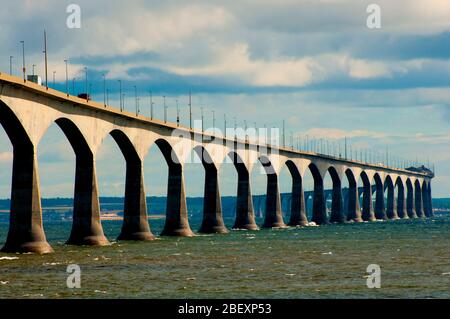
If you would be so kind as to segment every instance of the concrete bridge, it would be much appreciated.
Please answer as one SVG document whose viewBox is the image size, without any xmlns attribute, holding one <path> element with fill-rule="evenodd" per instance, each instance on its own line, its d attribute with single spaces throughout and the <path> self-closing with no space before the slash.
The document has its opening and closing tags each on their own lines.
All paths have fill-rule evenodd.
<svg viewBox="0 0 450 319">
<path fill-rule="evenodd" d="M 143 159 L 152 145 L 156 144 L 164 156 L 168 169 L 168 183 L 166 216 L 164 228 L 160 236 L 193 236 L 187 215 L 183 168 L 193 150 L 198 154 L 205 171 L 203 221 L 198 232 L 207 233 L 224 233 L 228 231 L 223 223 L 218 175 L 221 165 L 226 160 L 231 160 L 238 172 L 236 217 L 233 229 L 257 230 L 252 197 L 250 177 L 255 164 L 260 161 L 267 174 L 267 186 L 263 227 L 279 227 L 303 225 L 308 224 L 302 180 L 306 170 L 310 171 L 314 180 L 314 190 L 312 194 L 312 221 L 318 224 L 370 221 L 377 219 L 393 219 L 432 216 L 431 197 L 431 180 L 434 174 L 371 164 L 282 147 L 259 140 L 252 141 L 246 136 L 242 139 L 232 136 L 217 135 L 153 119 L 123 111 L 98 103 L 78 98 L 0 73 L 0 121 L 13 146 L 10 222 L 7 239 L 2 251 L 7 252 L 28 252 L 47 253 L 53 250 L 47 242 L 43 226 L 36 150 L 40 140 L 52 123 L 56 123 L 64 133 L 71 145 L 76 157 L 76 169 L 74 183 L 73 225 L 67 244 L 78 245 L 109 245 L 101 226 L 96 173 L 96 154 L 105 137 L 111 135 L 118 145 L 126 161 L 126 176 L 124 218 L 119 240 L 150 240 L 154 238 L 148 223 L 143 171 Z M 286 164 L 292 177 L 292 189 L 289 220 L 283 220 L 279 187 L 279 173 Z M 326 174 L 330 175 L 333 183 L 331 195 L 331 211 L 327 214 L 324 181 Z M 348 179 L 347 201 L 343 198 L 342 185 L 344 179 Z M 360 192 L 359 186 L 363 188 L 362 208 L 359 200 Z M 375 205 L 372 200 L 373 191 L 376 196 Z M 383 197 L 387 189 L 387 202 Z M 360 177 L 364 184 L 358 186 Z"/>
</svg>

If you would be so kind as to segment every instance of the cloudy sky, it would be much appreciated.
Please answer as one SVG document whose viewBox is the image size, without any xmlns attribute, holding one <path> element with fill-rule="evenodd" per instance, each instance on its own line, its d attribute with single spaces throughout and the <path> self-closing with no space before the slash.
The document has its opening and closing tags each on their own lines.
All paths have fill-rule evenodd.
<svg viewBox="0 0 450 319">
<path fill-rule="evenodd" d="M 143 112 L 148 112 L 147 91 L 153 92 L 157 117 L 162 117 L 162 96 L 166 94 L 170 118 L 174 119 L 176 100 L 180 104 L 182 120 L 186 123 L 187 92 L 193 91 L 194 115 L 199 118 L 200 107 L 204 107 L 206 126 L 211 125 L 212 110 L 220 123 L 225 112 L 231 122 L 235 116 L 241 126 L 245 118 L 250 125 L 280 127 L 284 118 L 288 132 L 340 141 L 346 136 L 354 148 L 377 150 L 407 159 L 435 162 L 437 175 L 433 188 L 434 195 L 439 197 L 450 196 L 450 134 L 448 129 L 450 120 L 450 2 L 446 0 L 371 0 L 366 0 L 151 1 L 71 0 L 10 1 L 0 0 L 0 71 L 9 72 L 9 56 L 13 55 L 13 72 L 19 76 L 21 65 L 21 40 L 25 40 L 28 71 L 35 64 L 35 72 L 43 75 L 43 29 L 48 33 L 50 79 L 55 70 L 56 88 L 65 90 L 64 59 L 69 59 L 69 77 L 75 80 L 75 93 L 83 90 L 83 68 L 87 65 L 94 98 L 103 102 L 102 74 L 106 74 L 111 104 L 118 105 L 118 79 L 122 79 L 127 108 L 133 108 L 134 84 L 138 87 Z M 71 196 L 73 189 L 74 155 L 58 127 L 51 127 L 38 148 L 43 196 Z M 100 190 L 103 195 L 123 195 L 124 162 L 114 142 L 109 138 L 102 147 L 98 160 Z M 153 148 L 146 160 L 145 170 L 149 196 L 165 194 L 165 170 L 161 155 Z M 4 132 L 0 129 L 0 197 L 10 197 L 11 146 Z M 201 167 L 187 168 L 186 179 L 189 196 L 202 194 Z M 369 29 L 366 24 L 368 14 L 365 9 L 373 2 L 381 7 L 381 29 Z M 81 7 L 81 29 L 68 29 L 66 8 L 73 2 Z M 235 172 L 228 166 L 221 173 L 223 194 L 235 194 Z M 256 193 L 264 190 L 264 180 L 258 174 L 254 188 Z"/>
</svg>

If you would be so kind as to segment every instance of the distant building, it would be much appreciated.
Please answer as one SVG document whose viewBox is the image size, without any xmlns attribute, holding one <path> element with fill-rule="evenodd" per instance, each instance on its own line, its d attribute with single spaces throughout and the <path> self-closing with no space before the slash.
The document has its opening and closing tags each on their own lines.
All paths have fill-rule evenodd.
<svg viewBox="0 0 450 319">
<path fill-rule="evenodd" d="M 31 82 L 35 83 L 39 85 L 42 85 L 42 81 L 40 76 L 38 75 L 27 75 L 27 80 Z"/>
</svg>

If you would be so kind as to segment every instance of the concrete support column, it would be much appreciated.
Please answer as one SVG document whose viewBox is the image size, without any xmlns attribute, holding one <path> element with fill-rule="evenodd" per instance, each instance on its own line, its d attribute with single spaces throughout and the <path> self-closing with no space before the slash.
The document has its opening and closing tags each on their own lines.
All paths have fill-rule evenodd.
<svg viewBox="0 0 450 319">
<path fill-rule="evenodd" d="M 399 217 L 397 211 L 397 207 L 395 199 L 395 189 L 393 185 L 389 185 L 391 186 L 388 186 L 387 203 L 387 210 L 386 212 L 387 218 L 392 219 L 399 219 Z"/>
<path fill-rule="evenodd" d="M 72 230 L 69 238 L 66 244 L 75 245 L 108 245 L 109 243 L 104 235 L 100 219 L 100 211 L 95 164 L 93 154 L 77 154 L 76 159 L 76 165 L 75 188 L 74 200 L 73 221 Z"/>
<path fill-rule="evenodd" d="M 422 194 L 420 186 L 416 187 L 415 188 L 415 206 L 417 217 L 421 218 L 425 217 L 424 211 L 423 208 Z"/>
<path fill-rule="evenodd" d="M 218 172 L 214 164 L 205 164 L 205 183 L 204 190 L 203 213 L 203 218 L 201 226 L 199 230 L 200 233 L 228 233 L 223 221 L 222 212 L 221 197 L 219 187 Z"/>
<path fill-rule="evenodd" d="M 143 174 L 142 160 L 136 159 L 133 161 L 127 159 L 126 174 L 125 196 L 124 205 L 124 218 L 121 232 L 117 240 L 138 240 L 142 241 L 155 239 L 150 230 L 148 221 L 146 197 Z"/>
<path fill-rule="evenodd" d="M 3 252 L 14 253 L 25 253 L 30 252 L 43 254 L 52 252 L 53 250 L 47 242 L 42 223 L 42 211 L 40 198 L 38 168 L 35 150 L 32 145 L 28 145 L 20 147 L 15 144 L 14 151 L 12 177 L 10 220 L 9 230 L 5 245 L 2 249 Z"/>
<path fill-rule="evenodd" d="M 161 233 L 162 236 L 185 236 L 189 237 L 194 235 L 189 225 L 187 211 L 183 170 L 181 164 L 169 164 L 168 188 L 167 195 L 166 218 L 164 227 Z"/>
<path fill-rule="evenodd" d="M 384 193 L 384 186 L 382 182 L 378 182 L 377 184 L 376 182 L 376 189 L 375 210 L 375 215 L 376 219 L 382 220 L 386 220 L 387 216 L 385 208 Z"/>
<path fill-rule="evenodd" d="M 363 220 L 362 221 L 361 211 L 359 203 L 359 197 L 357 184 L 354 182 L 349 182 L 348 199 L 348 205 L 347 220 L 352 220 L 355 222 L 362 222 Z"/>
<path fill-rule="evenodd" d="M 431 183 L 431 181 L 428 185 L 428 190 L 427 188 L 428 194 L 427 193 L 428 203 L 428 212 L 427 216 L 429 217 L 433 217 L 434 216 L 432 200 Z"/>
<path fill-rule="evenodd" d="M 296 177 L 298 178 L 293 178 L 292 190 L 291 205 L 291 213 L 290 217 L 289 226 L 305 226 L 309 224 L 307 219 L 305 207 L 304 192 L 301 177 Z"/>
<path fill-rule="evenodd" d="M 335 223 L 345 223 L 344 204 L 342 192 L 342 188 L 340 180 L 334 180 L 333 183 L 332 204 L 330 218 L 330 222 Z"/>
<path fill-rule="evenodd" d="M 413 186 L 408 186 L 407 195 L 407 211 L 409 218 L 417 218 L 417 216 L 415 206 L 415 202 L 414 195 Z"/>
<path fill-rule="evenodd" d="M 233 228 L 238 229 L 257 230 L 259 229 L 255 222 L 255 218 L 253 202 L 249 173 L 245 168 L 241 168 L 243 169 L 238 169 L 238 179 L 236 211 L 236 219 Z"/>
<path fill-rule="evenodd" d="M 422 192 L 421 192 L 423 208 L 423 217 L 428 217 L 429 208 L 428 207 L 429 203 L 428 192 L 428 187 L 424 184 L 422 184 Z"/>
<path fill-rule="evenodd" d="M 314 187 L 313 204 L 312 221 L 319 225 L 328 223 L 328 220 L 326 212 L 326 206 L 324 190 L 323 179 L 318 176 L 314 178 Z"/>
<path fill-rule="evenodd" d="M 264 228 L 281 227 L 285 227 L 284 223 L 280 204 L 281 204 L 279 189 L 278 181 L 278 177 L 276 173 L 267 173 L 267 186 L 266 203 L 266 207 L 265 218 L 263 226 Z"/>
<path fill-rule="evenodd" d="M 369 181 L 364 185 L 363 196 L 363 200 L 362 219 L 365 221 L 372 221 L 376 220 L 373 208 L 372 197 L 372 186 Z"/>
<path fill-rule="evenodd" d="M 405 191 L 404 186 L 403 186 L 400 181 L 400 184 L 398 184 L 398 188 L 397 207 L 397 213 L 398 217 L 403 219 L 407 219 L 409 218 L 408 213 L 406 208 Z"/>
</svg>

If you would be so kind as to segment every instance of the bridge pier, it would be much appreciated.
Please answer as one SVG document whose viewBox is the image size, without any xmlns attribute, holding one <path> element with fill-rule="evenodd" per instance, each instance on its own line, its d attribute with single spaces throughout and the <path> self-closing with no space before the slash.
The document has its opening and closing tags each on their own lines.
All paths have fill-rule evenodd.
<svg viewBox="0 0 450 319">
<path fill-rule="evenodd" d="M 101 246 L 108 245 L 109 242 L 104 235 L 100 219 L 100 208 L 98 194 L 96 171 L 94 159 L 92 153 L 87 153 L 81 154 L 77 154 L 76 159 L 75 191 L 74 198 L 73 221 L 70 237 L 66 243 L 70 245 L 96 245 Z"/>
<path fill-rule="evenodd" d="M 126 175 L 125 197 L 124 204 L 124 219 L 120 235 L 118 236 L 118 240 L 128 240 L 145 241 L 154 239 L 154 235 L 151 233 L 148 221 L 146 197 L 144 183 L 142 162 L 138 157 L 133 160 L 127 158 Z"/>
<path fill-rule="evenodd" d="M 37 160 L 34 147 L 30 142 L 20 146 L 15 143 L 14 148 L 12 179 L 10 218 L 10 224 L 6 242 L 1 250 L 2 252 L 13 253 L 27 253 L 29 252 L 42 254 L 54 252 L 47 242 L 42 223 L 42 211 L 40 198 L 39 183 Z"/>
<path fill-rule="evenodd" d="M 375 219 L 384 220 L 388 219 L 387 218 L 387 213 L 385 209 L 384 192 L 384 186 L 381 180 L 379 180 L 376 184 L 376 188 L 375 209 Z"/>
<path fill-rule="evenodd" d="M 244 164 L 235 162 L 235 165 L 237 169 L 238 173 L 237 201 L 236 206 L 236 217 L 233 229 L 238 229 L 257 230 L 259 229 L 255 222 L 254 208 L 253 203 L 249 173 Z"/>
<path fill-rule="evenodd" d="M 397 214 L 399 218 L 403 219 L 407 219 L 409 218 L 406 206 L 405 191 L 405 189 L 403 184 L 399 179 L 397 182 L 398 191 L 397 198 Z"/>
<path fill-rule="evenodd" d="M 362 219 L 360 206 L 359 203 L 359 198 L 358 189 L 357 185 L 355 181 L 349 179 L 348 200 L 348 205 L 347 220 L 349 221 L 360 222 L 364 221 Z"/>
<path fill-rule="evenodd" d="M 398 213 L 397 212 L 397 208 L 395 200 L 395 190 L 393 184 L 389 184 L 388 186 L 387 203 L 387 210 L 386 212 L 387 218 L 392 219 L 399 219 Z"/>
<path fill-rule="evenodd" d="M 408 217 L 411 218 L 417 218 L 417 216 L 415 208 L 415 203 L 413 187 L 411 184 L 407 185 L 407 200 L 406 198 L 407 204 L 406 202 Z"/>
<path fill-rule="evenodd" d="M 414 193 L 415 201 L 415 205 L 416 213 L 418 218 L 422 218 L 425 217 L 423 207 L 422 194 L 420 185 L 417 183 L 415 183 L 415 195 Z"/>
<path fill-rule="evenodd" d="M 284 224 L 281 208 L 281 201 L 280 197 L 278 181 L 278 175 L 274 172 L 267 172 L 267 184 L 266 205 L 265 220 L 264 218 L 263 228 L 286 227 L 285 222 Z"/>
<path fill-rule="evenodd" d="M 187 211 L 186 199 L 184 181 L 183 169 L 181 164 L 169 163 L 168 186 L 167 196 L 166 217 L 165 224 L 160 236 L 181 236 L 190 237 L 194 235 L 189 225 Z"/>
<path fill-rule="evenodd" d="M 431 186 L 431 182 L 429 182 L 427 189 L 427 197 L 426 195 L 428 202 L 426 214 L 429 217 L 433 217 L 434 215 L 433 211 L 432 198 Z"/>
<path fill-rule="evenodd" d="M 223 234 L 228 232 L 224 224 L 222 214 L 221 196 L 220 194 L 219 187 L 218 174 L 217 169 L 214 164 L 204 162 L 203 164 L 205 168 L 205 183 L 204 190 L 203 213 L 203 218 L 201 226 L 199 230 L 200 233 L 219 233 Z"/>
<path fill-rule="evenodd" d="M 344 223 L 345 221 L 344 206 L 344 202 L 342 192 L 342 186 L 339 177 L 333 178 L 333 176 L 332 175 L 333 183 L 332 198 L 332 202 L 330 218 L 330 222 L 333 223 Z"/>
<path fill-rule="evenodd" d="M 326 210 L 326 206 L 324 189 L 323 180 L 320 176 L 314 176 L 316 174 L 313 174 L 314 181 L 314 187 L 313 204 L 312 221 L 319 225 L 326 224 L 328 223 L 328 220 Z"/>
<path fill-rule="evenodd" d="M 298 173 L 298 176 L 293 177 L 292 186 L 291 207 L 291 211 L 290 220 L 288 224 L 290 226 L 307 226 L 308 222 L 306 214 L 304 194 L 303 186 L 301 177 Z"/>
<path fill-rule="evenodd" d="M 362 219 L 365 221 L 372 221 L 376 220 L 373 208 L 372 197 L 372 186 L 369 181 L 364 185 L 363 196 Z"/>
</svg>

